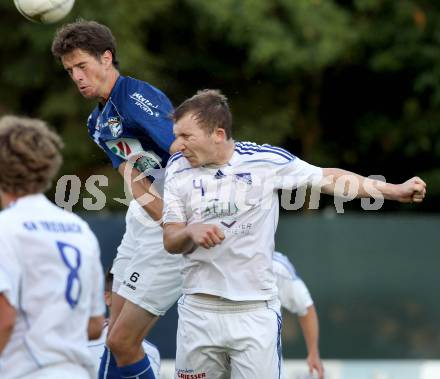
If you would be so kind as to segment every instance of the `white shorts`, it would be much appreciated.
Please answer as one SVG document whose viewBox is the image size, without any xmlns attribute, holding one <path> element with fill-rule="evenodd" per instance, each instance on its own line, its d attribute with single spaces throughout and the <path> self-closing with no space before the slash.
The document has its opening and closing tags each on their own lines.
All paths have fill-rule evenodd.
<svg viewBox="0 0 440 379">
<path fill-rule="evenodd" d="M 281 366 L 281 324 L 279 300 L 265 301 L 236 302 L 224 299 L 211 299 L 203 298 L 197 295 L 183 295 L 178 302 L 179 319 L 178 323 L 175 379 L 203 378 L 208 379 L 279 379 Z"/>
<path fill-rule="evenodd" d="M 35 371 L 31 374 L 21 377 L 21 379 L 91 379 L 92 377 L 86 369 L 81 366 L 75 365 L 71 363 L 63 363 L 55 365 L 47 366 Z"/>
<path fill-rule="evenodd" d="M 163 229 L 155 223 L 134 199 L 130 204 L 126 217 L 126 229 L 111 270 L 114 276 L 113 291 L 124 298 L 157 316 L 162 316 L 177 300 L 181 294 L 182 282 L 181 272 L 183 261 L 182 255 L 172 255 L 165 251 L 163 244 Z"/>
</svg>

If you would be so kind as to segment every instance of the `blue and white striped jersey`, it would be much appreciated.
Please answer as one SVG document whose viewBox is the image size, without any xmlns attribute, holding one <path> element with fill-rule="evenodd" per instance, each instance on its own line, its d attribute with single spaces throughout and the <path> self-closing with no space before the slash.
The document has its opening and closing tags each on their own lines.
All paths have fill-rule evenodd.
<svg viewBox="0 0 440 379">
<path fill-rule="evenodd" d="M 217 224 L 224 232 L 226 238 L 222 243 L 208 250 L 198 247 L 193 253 L 184 255 L 184 275 L 183 292 L 188 294 L 195 293 L 206 293 L 237 301 L 256 300 L 268 300 L 274 298 L 277 293 L 275 279 L 272 268 L 272 256 L 274 249 L 274 237 L 277 225 L 279 210 L 277 190 L 283 188 L 293 188 L 309 183 L 321 181 L 323 169 L 310 165 L 281 148 L 246 142 L 237 142 L 232 157 L 227 164 L 220 167 L 209 166 L 193 167 L 181 153 L 177 153 L 170 158 L 166 172 L 164 200 L 164 222 Z"/>
<path fill-rule="evenodd" d="M 169 149 L 175 138 L 173 134 L 173 123 L 171 117 L 173 109 L 171 102 L 161 91 L 145 82 L 128 77 L 120 76 L 117 80 L 105 105 L 98 105 L 90 115 L 87 123 L 89 135 L 105 152 L 111 161 L 115 169 L 123 162 L 142 153 L 148 153 L 151 158 L 150 163 L 153 169 L 165 167 L 169 156 Z"/>
</svg>

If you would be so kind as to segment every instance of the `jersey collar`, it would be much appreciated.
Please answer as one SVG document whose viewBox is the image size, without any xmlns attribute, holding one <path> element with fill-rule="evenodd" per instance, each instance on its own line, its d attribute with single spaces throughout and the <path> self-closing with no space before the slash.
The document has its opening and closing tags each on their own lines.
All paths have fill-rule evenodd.
<svg viewBox="0 0 440 379">
<path fill-rule="evenodd" d="M 107 103 L 113 96 L 117 91 L 120 86 L 120 85 L 125 78 L 124 76 L 120 75 L 119 75 L 112 89 L 106 102 L 104 103 L 99 102 L 98 107 L 101 112 L 103 108 L 104 108 Z"/>
<path fill-rule="evenodd" d="M 47 199 L 45 195 L 41 193 L 37 193 L 39 194 L 32 194 L 23 196 L 16 199 L 16 200 L 9 204 L 8 208 L 12 206 L 19 205 L 25 205 L 29 203 L 33 203 L 38 202 L 47 201 Z"/>
</svg>

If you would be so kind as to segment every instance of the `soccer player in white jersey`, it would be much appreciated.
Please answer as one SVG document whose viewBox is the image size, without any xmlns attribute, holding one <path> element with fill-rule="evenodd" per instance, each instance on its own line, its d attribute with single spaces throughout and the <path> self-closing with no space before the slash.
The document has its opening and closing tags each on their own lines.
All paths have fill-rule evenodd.
<svg viewBox="0 0 440 379">
<path fill-rule="evenodd" d="M 95 365 L 96 372 L 98 373 L 102 358 L 106 339 L 108 331 L 108 325 L 109 321 L 107 318 L 104 322 L 104 326 L 100 338 L 95 340 L 89 341 L 88 348 Z M 159 351 L 155 345 L 146 340 L 145 339 L 142 343 L 143 350 L 148 357 L 155 378 L 160 379 L 160 355 Z M 105 274 L 105 280 L 104 299 L 109 311 L 111 312 L 113 280 L 113 275 L 110 271 Z M 108 354 L 105 358 L 109 359 Z"/>
<path fill-rule="evenodd" d="M 274 252 L 273 257 L 273 270 L 276 277 L 278 296 L 281 306 L 293 314 L 297 314 L 307 348 L 308 355 L 307 360 L 310 376 L 315 370 L 319 379 L 323 379 L 324 375 L 324 371 L 319 352 L 319 327 L 317 313 L 312 298 L 308 289 L 303 281 L 297 274 L 295 268 L 288 257 L 278 252 Z"/>
<path fill-rule="evenodd" d="M 307 163 L 280 148 L 264 145 L 234 142 L 231 131 L 232 119 L 226 99 L 218 90 L 204 90 L 183 102 L 174 112 L 174 132 L 182 151 L 170 158 L 167 166 L 164 197 L 164 246 L 172 254 L 184 254 L 183 295 L 178 303 L 179 316 L 175 378 L 225 378 L 230 374 L 232 378 L 257 379 L 280 378 L 280 332 L 281 324 L 275 279 L 272 266 L 272 257 L 274 250 L 274 236 L 278 219 L 278 189 L 293 188 L 307 184 L 319 184 L 323 192 L 335 195 L 337 179 L 344 175 L 359 182 L 358 197 L 371 197 L 366 187 L 371 187 L 386 198 L 401 201 L 422 201 L 425 194 L 425 184 L 420 178 L 413 178 L 400 185 L 383 184 L 340 169 L 320 168 Z"/>
<path fill-rule="evenodd" d="M 89 379 L 94 377 L 94 368 L 87 349 L 88 338 L 97 338 L 101 332 L 105 308 L 103 300 L 103 276 L 98 241 L 86 222 L 77 216 L 61 209 L 50 202 L 42 193 L 48 189 L 62 162 L 59 150 L 62 146 L 61 139 L 40 120 L 5 116 L 0 119 L 0 197 L 3 210 L 0 214 L 0 375 L 1 379 Z"/>
</svg>

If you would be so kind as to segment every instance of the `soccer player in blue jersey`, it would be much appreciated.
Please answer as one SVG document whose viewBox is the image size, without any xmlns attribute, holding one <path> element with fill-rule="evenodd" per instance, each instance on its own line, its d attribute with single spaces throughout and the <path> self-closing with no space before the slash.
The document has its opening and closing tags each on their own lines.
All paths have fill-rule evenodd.
<svg viewBox="0 0 440 379">
<path fill-rule="evenodd" d="M 137 377 L 141 379 L 154 377 L 149 361 L 142 348 L 142 341 L 159 317 L 169 309 L 181 292 L 181 260 L 164 252 L 160 222 L 162 211 L 162 199 L 156 195 L 160 189 L 157 184 L 153 190 L 151 172 L 155 169 L 155 178 L 160 168 L 165 166 L 170 155 L 175 149 L 172 122 L 169 116 L 173 109 L 170 101 L 160 90 L 145 82 L 129 77 L 122 76 L 119 72 L 115 40 L 109 28 L 96 22 L 80 20 L 74 23 L 65 25 L 57 32 L 52 45 L 52 54 L 60 60 L 81 94 L 84 98 L 97 100 L 98 104 L 88 119 L 88 131 L 90 136 L 104 151 L 126 181 L 136 201 L 131 201 L 126 220 L 126 232 L 112 266 L 114 277 L 111 316 L 106 348 L 100 369 L 99 378 Z"/>
</svg>

